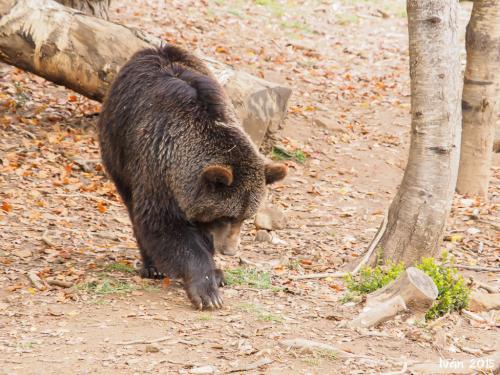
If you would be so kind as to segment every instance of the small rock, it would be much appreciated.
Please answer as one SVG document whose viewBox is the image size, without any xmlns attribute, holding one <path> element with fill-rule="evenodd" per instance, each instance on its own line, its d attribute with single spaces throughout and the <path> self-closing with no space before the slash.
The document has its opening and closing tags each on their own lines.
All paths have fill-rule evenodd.
<svg viewBox="0 0 500 375">
<path fill-rule="evenodd" d="M 338 124 L 334 118 L 330 119 L 323 116 L 322 116 L 315 118 L 314 122 L 316 126 L 340 133 L 347 133 L 347 131 L 342 125 Z"/>
<path fill-rule="evenodd" d="M 343 264 L 344 262 L 344 258 L 339 256 L 334 256 L 336 257 L 331 258 L 331 260 L 330 260 L 333 265 L 338 266 Z"/>
<path fill-rule="evenodd" d="M 274 245 L 287 245 L 287 242 L 278 237 L 278 235 L 274 233 L 271 236 L 271 243 Z"/>
<path fill-rule="evenodd" d="M 197 367 L 195 367 L 190 370 L 190 373 L 193 374 L 212 374 L 215 372 L 215 368 L 213 366 L 209 365 L 205 366 Z"/>
<path fill-rule="evenodd" d="M 45 290 L 46 288 L 46 286 L 40 278 L 35 271 L 29 271 L 27 274 L 27 276 L 33 286 L 34 287 L 38 290 Z"/>
<path fill-rule="evenodd" d="M 480 233 L 480 229 L 472 227 L 467 229 L 467 233 L 471 235 L 475 235 L 479 233 Z"/>
<path fill-rule="evenodd" d="M 500 309 L 500 293 L 490 293 L 492 294 L 477 292 L 478 291 L 473 291 L 470 296 L 469 305 L 469 310 L 475 312 L 479 312 L 492 310 L 496 310 Z"/>
<path fill-rule="evenodd" d="M 283 229 L 286 225 L 286 219 L 285 215 L 282 210 L 276 207 L 268 206 L 258 211 L 255 218 L 255 225 L 257 229 L 274 230 L 279 229 Z"/>
<path fill-rule="evenodd" d="M 475 200 L 473 199 L 461 199 L 461 201 L 460 202 L 463 207 L 468 207 L 472 206 L 475 202 Z"/>
<path fill-rule="evenodd" d="M 346 242 L 353 243 L 353 244 L 357 243 L 357 239 L 354 236 L 348 235 L 344 237 L 343 241 Z"/>
<path fill-rule="evenodd" d="M 31 190 L 28 194 L 31 198 L 36 199 L 41 197 L 41 193 L 37 190 Z"/>
<path fill-rule="evenodd" d="M 125 359 L 125 364 L 129 365 L 133 365 L 139 363 L 140 361 L 140 359 L 138 358 L 130 358 L 126 360 Z"/>
<path fill-rule="evenodd" d="M 55 306 L 52 306 L 47 309 L 47 313 L 52 316 L 60 316 L 64 315 L 64 312 L 60 310 L 60 309 Z"/>
<path fill-rule="evenodd" d="M 19 250 L 14 250 L 12 253 L 13 255 L 18 257 L 21 258 L 27 258 L 32 256 L 32 251 L 27 249 L 17 249 Z"/>
<path fill-rule="evenodd" d="M 154 345 L 147 345 L 145 349 L 146 352 L 149 353 L 156 353 L 160 351 L 158 347 Z"/>
<path fill-rule="evenodd" d="M 256 233 L 255 237 L 255 241 L 260 242 L 271 242 L 272 238 L 271 234 L 268 231 L 264 230 L 258 230 Z"/>
</svg>

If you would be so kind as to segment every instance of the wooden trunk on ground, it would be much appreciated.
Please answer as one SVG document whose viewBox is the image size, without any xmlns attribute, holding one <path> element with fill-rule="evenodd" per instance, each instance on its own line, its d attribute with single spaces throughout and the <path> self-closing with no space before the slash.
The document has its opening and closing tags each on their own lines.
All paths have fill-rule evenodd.
<svg viewBox="0 0 500 375">
<path fill-rule="evenodd" d="M 497 119 L 497 112 L 500 106 L 500 0 L 475 0 L 470 21 L 467 27 L 466 38 L 467 60 L 465 72 L 462 103 L 463 119 L 460 164 L 457 185 L 457 190 L 460 194 L 475 195 L 487 198 L 491 169 L 492 152 L 495 135 L 495 126 Z"/>
<path fill-rule="evenodd" d="M 399 313 L 408 310 L 414 315 L 423 316 L 432 305 L 438 296 L 438 290 L 432 279 L 422 271 L 414 267 L 410 267 L 394 281 L 382 288 L 368 295 L 365 310 L 359 316 L 349 323 L 350 328 L 369 328 L 390 319 Z"/>
<path fill-rule="evenodd" d="M 111 82 L 122 65 L 139 49 L 157 46 L 162 42 L 158 39 L 144 34 L 134 29 L 83 14 L 73 9 L 63 6 L 52 0 L 0 0 L 0 60 L 43 77 L 51 81 L 65 86 L 83 95 L 95 100 L 102 101 Z M 291 89 L 258 78 L 246 73 L 237 71 L 226 65 L 210 59 L 203 57 L 230 97 L 246 131 L 257 145 L 261 144 L 267 132 L 276 130 L 285 117 L 288 100 L 291 94 Z"/>
<path fill-rule="evenodd" d="M 109 19 L 109 14 L 108 12 L 111 0 L 55 0 L 65 6 L 73 8 L 82 12 L 89 15 L 105 19 Z"/>
<path fill-rule="evenodd" d="M 440 0 L 432 1 L 408 0 L 407 4 L 409 36 L 412 122 L 411 131 L 411 142 L 408 161 L 401 185 L 389 209 L 387 224 L 378 244 L 378 251 L 373 252 L 369 264 L 374 264 L 379 254 L 385 260 L 404 261 L 408 266 L 418 262 L 422 256 L 436 256 L 446 220 L 450 210 L 457 177 L 460 140 L 460 126 L 461 120 L 460 97 L 461 86 L 457 26 L 457 3 L 452 0 Z"/>
</svg>

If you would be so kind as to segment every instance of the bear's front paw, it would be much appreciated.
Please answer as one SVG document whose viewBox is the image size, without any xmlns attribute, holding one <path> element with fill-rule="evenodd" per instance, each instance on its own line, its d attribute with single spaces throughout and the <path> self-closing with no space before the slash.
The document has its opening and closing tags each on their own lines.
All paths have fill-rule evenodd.
<svg viewBox="0 0 500 375">
<path fill-rule="evenodd" d="M 195 307 L 200 310 L 203 309 L 222 308 L 223 301 L 219 293 L 218 288 L 224 281 L 222 271 L 217 269 L 207 272 L 201 273 L 201 275 L 192 277 L 191 279 L 185 281 L 185 288 L 189 298 Z"/>
</svg>

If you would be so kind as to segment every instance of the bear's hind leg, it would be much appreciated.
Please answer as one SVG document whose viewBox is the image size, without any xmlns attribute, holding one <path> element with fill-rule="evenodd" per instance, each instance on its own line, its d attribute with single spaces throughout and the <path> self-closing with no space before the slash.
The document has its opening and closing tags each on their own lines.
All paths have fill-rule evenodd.
<svg viewBox="0 0 500 375">
<path fill-rule="evenodd" d="M 166 275 L 158 271 L 158 270 L 153 263 L 152 259 L 146 254 L 139 242 L 138 242 L 140 249 L 141 256 L 142 260 L 142 264 L 138 269 L 138 273 L 141 278 L 158 279 L 165 279 Z"/>
</svg>

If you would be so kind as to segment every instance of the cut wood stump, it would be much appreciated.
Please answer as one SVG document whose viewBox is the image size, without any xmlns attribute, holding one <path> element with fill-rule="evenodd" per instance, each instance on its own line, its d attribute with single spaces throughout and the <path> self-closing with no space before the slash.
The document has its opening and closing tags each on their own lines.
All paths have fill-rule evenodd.
<svg viewBox="0 0 500 375">
<path fill-rule="evenodd" d="M 367 301 L 364 311 L 347 325 L 352 328 L 366 328 L 375 326 L 395 316 L 399 313 L 408 310 L 415 315 L 423 315 L 432 305 L 438 295 L 438 290 L 432 279 L 422 271 L 414 267 L 410 267 L 394 281 L 382 288 L 367 296 Z"/>
</svg>

